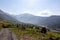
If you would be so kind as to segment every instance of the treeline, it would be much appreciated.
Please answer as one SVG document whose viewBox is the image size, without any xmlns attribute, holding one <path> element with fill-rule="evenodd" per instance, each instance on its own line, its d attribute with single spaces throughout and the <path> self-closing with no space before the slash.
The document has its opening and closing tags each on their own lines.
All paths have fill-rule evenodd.
<svg viewBox="0 0 60 40">
<path fill-rule="evenodd" d="M 14 23 L 10 22 L 3 20 L 5 21 L 0 21 L 0 28 L 17 28 L 23 30 L 27 29 L 25 28 L 37 29 L 42 31 L 40 32 L 45 34 L 47 31 L 47 29 L 45 27 L 41 28 L 41 26 L 33 25 L 34 24 L 29 24 L 25 23 L 27 24 L 23 23 Z"/>
<path fill-rule="evenodd" d="M 15 27 L 19 28 L 23 27 L 22 28 L 26 27 L 24 28 L 30 28 L 28 27 L 32 28 L 35 27 L 36 28 L 41 27 L 36 25 L 26 23 L 22 23 L 21 21 L 21 23 L 13 22 L 9 22 L 5 20 L 1 21 L 0 22 L 0 27 L 5 28 L 15 28 Z"/>
</svg>

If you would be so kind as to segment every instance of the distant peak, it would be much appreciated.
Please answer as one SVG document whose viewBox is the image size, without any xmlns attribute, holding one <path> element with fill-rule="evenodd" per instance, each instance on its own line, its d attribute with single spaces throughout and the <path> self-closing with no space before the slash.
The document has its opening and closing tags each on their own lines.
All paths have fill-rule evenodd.
<svg viewBox="0 0 60 40">
<path fill-rule="evenodd" d="M 60 17 L 59 15 L 51 15 L 53 16 L 49 16 L 52 17 Z"/>
<path fill-rule="evenodd" d="M 31 15 L 33 14 L 25 13 L 23 14 L 26 15 Z"/>
</svg>

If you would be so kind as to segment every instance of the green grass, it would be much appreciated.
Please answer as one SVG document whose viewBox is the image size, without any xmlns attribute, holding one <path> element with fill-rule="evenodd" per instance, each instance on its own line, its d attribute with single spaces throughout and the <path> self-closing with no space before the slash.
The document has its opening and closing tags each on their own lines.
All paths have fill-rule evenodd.
<svg viewBox="0 0 60 40">
<path fill-rule="evenodd" d="M 16 23 L 5 21 L 0 21 L 0 30 L 4 27 L 1 25 L 5 24 L 3 25 L 7 28 L 12 28 L 12 32 L 14 32 L 17 36 L 18 40 L 22 40 L 26 39 L 31 40 L 49 40 L 49 39 L 52 34 L 52 38 L 55 39 L 58 37 L 60 37 L 60 34 L 59 33 L 47 31 L 47 33 L 45 34 L 41 33 L 41 29 L 28 28 L 28 27 L 32 27 L 33 26 L 34 28 L 34 25 L 31 26 L 30 24 L 25 24 L 21 23 L 23 24 Z M 24 27 L 27 27 L 25 30 Z M 19 24 L 18 26 L 16 25 Z M 8 25 L 9 25 L 9 26 L 8 27 Z M 20 29 L 19 30 L 19 28 L 20 28 Z"/>
<path fill-rule="evenodd" d="M 55 32 L 49 32 L 49 31 L 45 34 L 41 33 L 40 30 L 36 29 L 28 28 L 24 30 L 18 29 L 19 28 L 15 28 L 12 30 L 17 36 L 18 40 L 23 39 L 27 36 L 27 37 L 31 37 L 35 40 L 39 40 L 43 38 L 44 36 L 44 39 L 42 40 L 49 40 L 49 38 L 52 34 L 52 38 L 55 39 L 58 37 L 60 37 L 60 34 Z"/>
</svg>

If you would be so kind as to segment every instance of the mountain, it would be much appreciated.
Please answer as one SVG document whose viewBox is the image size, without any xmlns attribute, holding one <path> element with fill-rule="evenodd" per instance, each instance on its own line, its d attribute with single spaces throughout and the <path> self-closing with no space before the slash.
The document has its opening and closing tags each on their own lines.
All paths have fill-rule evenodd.
<svg viewBox="0 0 60 40">
<path fill-rule="evenodd" d="M 22 22 L 27 23 L 29 23 L 39 25 L 46 25 L 50 28 L 52 29 L 59 30 L 60 32 L 59 28 L 60 30 L 60 16 L 53 15 L 49 17 L 44 17 L 36 16 L 29 14 L 20 14 L 22 15 L 17 15 L 16 18 L 17 19 Z"/>
<path fill-rule="evenodd" d="M 38 25 L 42 24 L 42 22 L 48 17 L 43 17 L 35 16 L 31 14 L 26 14 L 28 13 L 24 14 L 23 14 L 15 16 L 18 20 L 25 23 L 29 23 Z"/>
<path fill-rule="evenodd" d="M 1 10 L 0 11 L 0 20 L 6 20 L 12 22 L 17 22 L 17 20 L 13 17 L 7 13 L 6 13 Z"/>
<path fill-rule="evenodd" d="M 54 15 L 49 17 L 44 21 L 44 25 L 45 23 L 49 28 L 54 29 L 56 29 L 60 31 L 59 28 L 60 30 L 60 16 L 58 16 Z"/>
</svg>

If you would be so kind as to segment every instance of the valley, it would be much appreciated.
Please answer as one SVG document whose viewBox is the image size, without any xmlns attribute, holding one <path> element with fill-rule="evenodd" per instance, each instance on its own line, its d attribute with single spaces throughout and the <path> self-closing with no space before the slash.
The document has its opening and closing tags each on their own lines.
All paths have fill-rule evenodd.
<svg viewBox="0 0 60 40">
<path fill-rule="evenodd" d="M 22 16 L 20 15 L 21 17 L 18 16 L 19 18 L 17 18 L 16 16 L 12 16 L 12 15 L 10 15 L 0 10 L 0 40 L 52 40 L 53 39 L 53 40 L 60 40 L 60 24 L 59 21 L 60 21 L 60 16 L 40 17 L 39 16 L 34 16 L 30 14 L 27 14 L 25 15 L 24 13 Z M 27 15 L 29 15 L 27 16 Z"/>
</svg>

